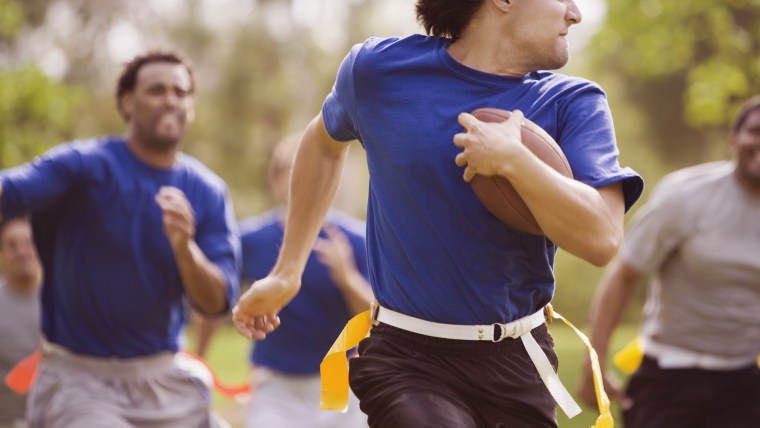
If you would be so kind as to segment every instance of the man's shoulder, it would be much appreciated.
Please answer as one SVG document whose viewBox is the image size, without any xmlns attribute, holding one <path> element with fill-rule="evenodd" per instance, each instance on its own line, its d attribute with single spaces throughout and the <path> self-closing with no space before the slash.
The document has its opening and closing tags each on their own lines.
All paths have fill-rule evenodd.
<svg viewBox="0 0 760 428">
<path fill-rule="evenodd" d="M 227 186 L 225 181 L 201 161 L 194 157 L 185 153 L 181 153 L 179 157 L 179 162 L 180 168 L 184 169 L 188 174 L 190 176 L 194 178 L 200 183 L 212 189 L 217 192 L 223 193 L 227 193 Z"/>
<path fill-rule="evenodd" d="M 116 137 L 98 137 L 88 139 L 68 141 L 53 147 L 44 154 L 43 157 L 49 157 L 58 158 L 73 155 L 85 158 L 89 158 L 101 156 L 114 152 L 119 144 L 123 144 L 123 140 Z"/>
<path fill-rule="evenodd" d="M 533 79 L 538 85 L 544 86 L 556 91 L 560 91 L 566 93 L 595 92 L 603 94 L 605 93 L 599 84 L 586 78 L 548 71 L 539 70 L 531 74 Z"/>
<path fill-rule="evenodd" d="M 718 161 L 700 164 L 680 169 L 665 175 L 659 182 L 658 187 L 663 191 L 670 191 L 680 193 L 685 191 L 694 190 L 720 182 L 723 178 L 732 174 L 733 168 L 731 161 Z"/>
<path fill-rule="evenodd" d="M 396 36 L 392 37 L 370 37 L 360 44 L 356 45 L 356 47 L 360 47 L 362 51 L 371 52 L 380 52 L 395 49 L 408 49 L 433 46 L 435 45 L 437 38 L 430 36 L 426 36 L 419 34 L 415 34 L 404 37 L 400 37 Z"/>
<path fill-rule="evenodd" d="M 281 218 L 280 209 L 273 209 L 257 216 L 248 217 L 242 220 L 238 224 L 238 228 L 240 233 L 241 239 L 245 238 L 254 237 L 261 235 L 270 234 L 275 230 L 280 228 L 279 219 Z"/>
<path fill-rule="evenodd" d="M 379 66 L 390 63 L 394 64 L 393 58 L 397 57 L 406 61 L 419 55 L 425 53 L 433 52 L 438 42 L 438 38 L 417 34 L 405 37 L 371 37 L 353 47 L 350 55 L 355 57 L 354 62 L 374 64 Z"/>
</svg>

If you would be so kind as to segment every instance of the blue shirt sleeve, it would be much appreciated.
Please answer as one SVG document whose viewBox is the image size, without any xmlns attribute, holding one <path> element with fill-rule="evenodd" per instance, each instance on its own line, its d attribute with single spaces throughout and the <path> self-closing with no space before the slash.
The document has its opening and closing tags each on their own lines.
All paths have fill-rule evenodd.
<svg viewBox="0 0 760 428">
<path fill-rule="evenodd" d="M 330 94 L 326 98 L 322 110 L 323 119 L 327 130 L 331 137 L 339 141 L 349 141 L 360 138 L 355 123 L 355 119 L 352 115 L 355 110 L 355 92 L 353 71 L 355 60 L 362 45 L 356 44 L 351 50 L 344 59 L 339 69 L 334 85 Z"/>
<path fill-rule="evenodd" d="M 87 144 L 96 144 L 96 142 L 86 142 L 84 143 L 68 143 L 57 146 L 31 162 L 2 172 L 2 217 L 7 218 L 25 214 L 48 207 L 60 199 L 75 185 L 85 179 L 85 171 L 81 148 Z"/>
<path fill-rule="evenodd" d="M 594 85 L 588 84 L 559 108 L 561 127 L 558 131 L 558 138 L 574 174 L 575 179 L 596 188 L 600 188 L 616 182 L 622 182 L 626 212 L 638 200 L 643 190 L 643 180 L 636 172 L 629 168 L 621 168 L 618 161 L 619 153 L 617 149 L 612 117 L 606 98 L 602 90 Z"/>
<path fill-rule="evenodd" d="M 221 270 L 225 278 L 227 305 L 223 312 L 226 312 L 237 299 L 239 291 L 239 282 L 241 259 L 240 240 L 232 206 L 229 196 L 225 188 L 223 193 L 214 194 L 215 199 L 212 203 L 212 208 L 207 211 L 209 213 L 202 224 L 198 224 L 195 240 L 207 258 Z"/>
</svg>

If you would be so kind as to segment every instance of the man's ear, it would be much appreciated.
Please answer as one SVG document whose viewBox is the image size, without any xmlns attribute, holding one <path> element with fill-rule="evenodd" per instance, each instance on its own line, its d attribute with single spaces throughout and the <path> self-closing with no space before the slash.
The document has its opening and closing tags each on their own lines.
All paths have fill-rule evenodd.
<svg viewBox="0 0 760 428">
<path fill-rule="evenodd" d="M 513 0 L 489 0 L 496 8 L 504 12 L 506 12 L 509 10 Z"/>
<path fill-rule="evenodd" d="M 193 123 L 195 118 L 195 107 L 194 98 L 195 97 L 191 98 L 189 106 L 187 111 L 186 122 L 189 124 Z"/>
<path fill-rule="evenodd" d="M 121 96 L 121 97 L 118 101 L 118 109 L 122 116 L 125 121 L 129 121 L 131 118 L 133 110 L 134 110 L 132 93 L 128 92 Z"/>
<path fill-rule="evenodd" d="M 733 159 L 736 155 L 737 138 L 737 134 L 733 131 L 729 136 L 728 142 L 728 146 L 729 152 Z"/>
</svg>

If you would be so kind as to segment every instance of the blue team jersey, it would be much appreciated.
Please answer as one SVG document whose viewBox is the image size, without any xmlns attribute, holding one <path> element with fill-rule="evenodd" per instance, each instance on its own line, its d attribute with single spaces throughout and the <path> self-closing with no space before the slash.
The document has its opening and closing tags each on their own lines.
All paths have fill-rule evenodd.
<svg viewBox="0 0 760 428">
<path fill-rule="evenodd" d="M 634 171 L 619 166 L 612 119 L 604 92 L 593 82 L 540 70 L 518 78 L 494 75 L 468 68 L 451 57 L 446 50 L 452 40 L 416 35 L 401 39 L 371 39 L 353 48 L 342 63 L 334 87 L 324 102 L 322 114 L 330 136 L 341 141 L 358 139 L 366 150 L 370 179 L 367 221 L 367 235 L 370 281 L 380 305 L 426 320 L 456 324 L 482 324 L 508 322 L 533 313 L 552 300 L 554 288 L 553 263 L 557 247 L 547 238 L 523 233 L 501 223 L 477 199 L 469 184 L 462 179 L 463 169 L 455 165 L 455 156 L 462 150 L 453 145 L 453 136 L 463 128 L 457 123 L 457 114 L 485 107 L 524 111 L 525 116 L 546 130 L 563 149 L 577 180 L 596 188 L 622 181 L 627 210 L 641 194 L 644 182 Z"/>
<path fill-rule="evenodd" d="M 268 334 L 266 340 L 256 342 L 251 357 L 253 364 L 268 367 L 288 374 L 318 374 L 320 362 L 352 315 L 342 294 L 330 276 L 327 267 L 318 260 L 315 254 L 310 253 L 302 278 L 302 284 L 298 294 L 278 313 L 282 323 L 277 330 Z M 243 260 L 243 280 L 252 281 L 265 277 L 274 266 L 283 237 L 279 209 L 255 218 L 244 220 L 240 225 Z M 325 222 L 335 225 L 347 236 L 353 251 L 357 268 L 366 278 L 367 274 L 366 248 L 364 234 L 364 223 L 337 212 L 331 212 Z M 320 237 L 326 236 L 320 231 Z"/>
<path fill-rule="evenodd" d="M 77 353 L 96 356 L 126 358 L 178 350 L 178 339 L 186 318 L 186 299 L 171 246 L 163 230 L 162 213 L 154 199 L 161 186 L 173 186 L 182 190 L 192 206 L 196 220 L 196 242 L 207 257 L 221 269 L 225 277 L 228 306 L 238 291 L 239 244 L 233 211 L 224 182 L 195 159 L 183 154 L 170 170 L 155 169 L 137 160 L 121 137 L 63 144 L 51 150 L 31 163 L 2 172 L 2 217 L 31 213 L 36 243 L 44 267 L 44 282 L 42 292 L 42 330 L 47 339 Z"/>
</svg>

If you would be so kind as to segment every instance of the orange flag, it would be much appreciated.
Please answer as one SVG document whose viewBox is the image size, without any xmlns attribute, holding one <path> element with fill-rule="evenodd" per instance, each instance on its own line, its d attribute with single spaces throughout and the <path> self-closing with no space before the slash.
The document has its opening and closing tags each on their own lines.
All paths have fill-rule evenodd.
<svg viewBox="0 0 760 428">
<path fill-rule="evenodd" d="M 36 379 L 38 366 L 42 356 L 42 348 L 40 347 L 31 354 L 20 361 L 5 377 L 5 382 L 8 387 L 17 394 L 23 395 L 29 392 L 33 385 Z"/>
</svg>

